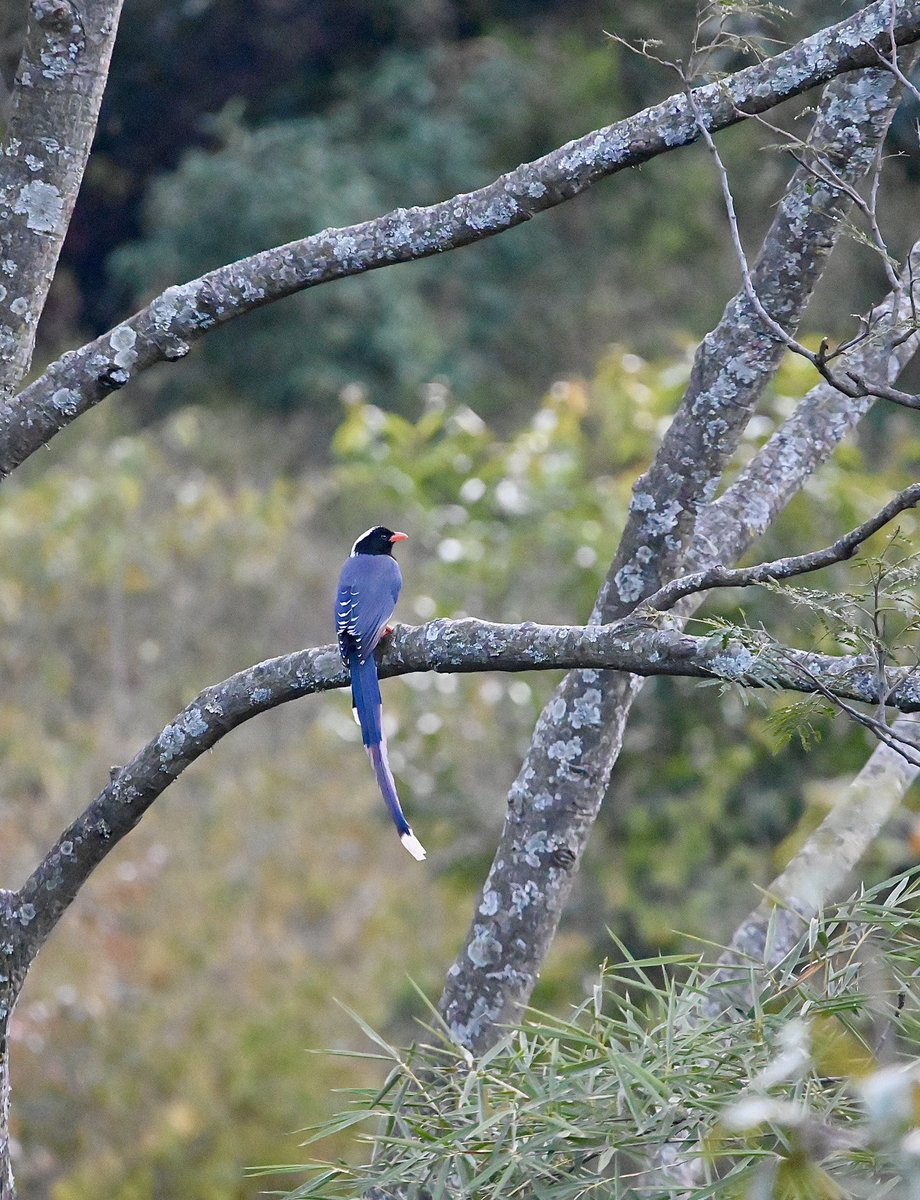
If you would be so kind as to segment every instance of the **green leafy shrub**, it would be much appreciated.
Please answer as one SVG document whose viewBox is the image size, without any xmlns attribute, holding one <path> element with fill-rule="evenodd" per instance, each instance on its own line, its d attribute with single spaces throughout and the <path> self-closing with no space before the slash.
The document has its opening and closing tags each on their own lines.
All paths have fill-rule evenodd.
<svg viewBox="0 0 920 1200">
<path fill-rule="evenodd" d="M 704 962 L 659 956 L 604 965 L 588 997 L 565 1018 L 534 1012 L 479 1059 L 455 1047 L 433 1025 L 410 1051 L 397 1050 L 359 1020 L 376 1049 L 370 1054 L 388 1073 L 383 1087 L 351 1093 L 346 1109 L 309 1132 L 308 1146 L 345 1130 L 359 1130 L 367 1167 L 317 1161 L 286 1169 L 313 1176 L 289 1195 L 292 1200 L 323 1200 L 367 1194 L 488 1200 L 501 1198 L 634 1200 L 637 1195 L 698 1200 L 717 1195 L 727 1200 L 909 1196 L 915 1194 L 920 1148 L 920 1024 L 918 883 L 915 871 L 886 882 L 825 912 L 775 968 L 760 976 L 740 965 L 751 1002 L 731 1018 L 701 1018 L 698 1007 L 725 985 Z"/>
</svg>

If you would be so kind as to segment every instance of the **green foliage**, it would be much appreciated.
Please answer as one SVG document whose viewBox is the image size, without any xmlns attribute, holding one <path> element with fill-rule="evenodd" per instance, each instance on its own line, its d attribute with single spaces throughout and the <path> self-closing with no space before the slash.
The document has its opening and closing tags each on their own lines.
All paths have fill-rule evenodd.
<svg viewBox="0 0 920 1200">
<path fill-rule="evenodd" d="M 389 1073 L 383 1088 L 353 1092 L 341 1113 L 309 1131 L 308 1146 L 346 1129 L 360 1129 L 365 1166 L 315 1161 L 288 1168 L 314 1176 L 290 1194 L 292 1200 L 332 1200 L 392 1186 L 408 1200 L 428 1195 L 479 1200 L 520 1195 L 542 1200 L 593 1196 L 625 1200 L 639 1193 L 684 1199 L 767 1197 L 909 1196 L 916 1170 L 920 1093 L 915 1057 L 920 1046 L 918 879 L 913 872 L 882 884 L 821 915 L 778 966 L 761 976 L 738 967 L 739 982 L 750 976 L 753 1003 L 733 1019 L 703 1019 L 694 1009 L 726 985 L 705 963 L 662 956 L 604 966 L 588 997 L 566 1018 L 535 1012 L 478 1060 L 455 1046 L 435 1027 L 409 1053 L 395 1049 L 360 1022 L 377 1047 L 371 1054 Z M 666 1164 L 676 1156 L 691 1162 L 691 1178 L 669 1182 Z"/>
</svg>

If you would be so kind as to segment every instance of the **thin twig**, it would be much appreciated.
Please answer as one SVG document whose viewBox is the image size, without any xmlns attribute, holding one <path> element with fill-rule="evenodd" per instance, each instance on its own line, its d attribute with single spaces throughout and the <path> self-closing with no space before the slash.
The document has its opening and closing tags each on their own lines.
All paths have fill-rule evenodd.
<svg viewBox="0 0 920 1200">
<path fill-rule="evenodd" d="M 888 57 L 875 47 L 873 48 L 881 67 L 891 72 L 906 90 L 910 92 L 915 99 L 920 103 L 920 90 L 900 68 L 897 56 L 897 43 L 895 38 L 893 26 L 890 26 L 891 48 Z M 892 20 L 893 22 L 895 5 L 892 4 Z"/>
<path fill-rule="evenodd" d="M 672 580 L 642 602 L 632 614 L 638 616 L 650 611 L 665 612 L 685 596 L 705 590 L 728 587 L 743 587 L 781 580 L 812 572 L 849 559 L 862 544 L 902 512 L 920 503 L 920 481 L 901 491 L 871 518 L 842 536 L 829 546 L 806 554 L 790 556 L 744 568 L 729 568 L 719 565 Z"/>
<path fill-rule="evenodd" d="M 814 352 L 794 337 L 767 311 L 755 289 L 739 229 L 728 173 L 691 88 L 685 82 L 685 93 L 699 129 L 701 137 L 711 154 L 718 173 L 732 241 L 741 274 L 744 293 L 748 301 L 770 333 L 791 351 L 809 361 L 828 383 L 845 395 L 853 399 L 872 396 L 909 408 L 920 408 L 920 396 L 879 384 L 869 384 L 860 376 L 846 371 L 846 378 L 840 378 L 830 370 L 826 343 L 822 344 L 818 352 Z M 903 290 L 899 280 L 898 292 Z"/>
<path fill-rule="evenodd" d="M 753 119 L 760 125 L 787 143 L 787 151 L 797 164 L 825 187 L 846 196 L 865 217 L 875 249 L 883 260 L 890 288 L 898 294 L 904 290 L 904 281 L 896 270 L 878 221 L 877 206 L 883 159 L 883 148 L 881 144 L 877 149 L 870 179 L 870 194 L 868 200 L 849 182 L 838 171 L 827 156 L 794 134 L 774 124 L 761 114 Z"/>
<path fill-rule="evenodd" d="M 855 708 L 826 686 L 821 679 L 802 662 L 797 662 L 796 667 L 813 685 L 817 692 L 856 723 L 861 725 L 871 732 L 877 739 L 902 757 L 913 767 L 920 768 L 920 758 L 915 743 L 895 731 L 887 721 L 869 715 Z M 790 661 L 783 648 L 777 648 L 776 652 L 785 661 Z"/>
</svg>

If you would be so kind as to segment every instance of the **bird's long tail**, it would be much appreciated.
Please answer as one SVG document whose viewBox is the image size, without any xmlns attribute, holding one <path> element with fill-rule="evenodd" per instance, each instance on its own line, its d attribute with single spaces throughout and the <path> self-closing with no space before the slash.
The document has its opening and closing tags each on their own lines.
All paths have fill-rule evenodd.
<svg viewBox="0 0 920 1200">
<path fill-rule="evenodd" d="M 355 652 L 349 655 L 354 709 L 362 732 L 363 742 L 374 768 L 379 787 L 403 845 L 417 861 L 426 859 L 426 851 L 414 834 L 402 810 L 391 770 L 388 762 L 386 742 L 382 727 L 382 705 L 375 659 L 372 655 L 362 664 Z"/>
</svg>

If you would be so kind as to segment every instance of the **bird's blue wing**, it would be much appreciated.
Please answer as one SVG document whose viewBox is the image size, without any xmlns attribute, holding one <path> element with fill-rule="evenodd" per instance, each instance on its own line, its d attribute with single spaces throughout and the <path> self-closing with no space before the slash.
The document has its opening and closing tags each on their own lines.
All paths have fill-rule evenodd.
<svg viewBox="0 0 920 1200">
<path fill-rule="evenodd" d="M 341 574 L 336 601 L 336 627 L 343 656 L 346 660 L 350 651 L 354 650 L 363 664 L 372 654 L 387 623 L 392 616 L 401 590 L 402 580 L 398 563 L 390 555 L 355 555 L 347 560 Z"/>
</svg>

